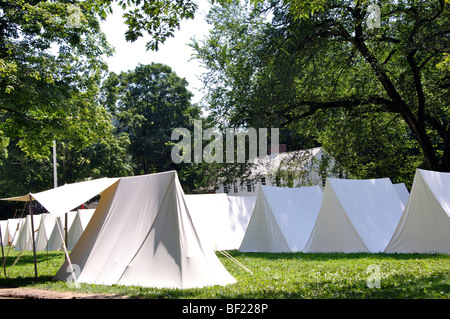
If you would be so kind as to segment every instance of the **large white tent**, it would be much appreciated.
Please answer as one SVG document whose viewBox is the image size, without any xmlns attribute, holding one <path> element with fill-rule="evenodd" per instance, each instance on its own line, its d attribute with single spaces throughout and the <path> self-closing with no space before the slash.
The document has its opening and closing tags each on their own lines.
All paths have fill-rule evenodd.
<svg viewBox="0 0 450 319">
<path fill-rule="evenodd" d="M 147 287 L 162 287 L 185 288 L 234 283 L 235 279 L 228 273 L 213 251 L 205 247 L 197 234 L 175 171 L 123 178 L 103 192 L 96 210 L 89 223 L 70 255 L 70 260 L 80 268 L 75 279 L 79 282 L 98 284 L 137 285 Z M 56 279 L 65 280 L 70 276 L 67 260 L 56 275 Z"/>
<path fill-rule="evenodd" d="M 245 196 L 236 195 L 232 196 L 228 196 L 229 201 L 230 205 L 230 214 L 236 217 L 240 223 L 245 232 L 248 226 L 248 224 L 256 202 L 256 195 L 249 195 Z"/>
<path fill-rule="evenodd" d="M 227 195 L 223 193 L 215 194 L 199 194 L 185 195 L 186 203 L 195 227 L 203 242 L 210 245 L 215 250 L 231 250 L 238 249 L 240 245 L 245 232 L 239 221 L 230 209 L 230 202 Z"/>
<path fill-rule="evenodd" d="M 304 187 L 298 188 L 289 188 L 265 186 L 259 185 L 257 192 L 257 197 L 253 212 L 251 217 L 243 240 L 239 250 L 243 252 L 297 252 L 302 251 L 310 235 L 319 211 L 323 193 L 319 186 Z"/>
<path fill-rule="evenodd" d="M 303 252 L 342 252 L 346 253 L 361 252 L 369 252 L 374 253 L 383 252 L 392 236 L 403 211 L 404 207 L 389 178 L 359 180 L 327 178 L 323 199 L 316 223 L 306 246 Z"/>
<path fill-rule="evenodd" d="M 386 253 L 443 253 L 450 254 L 450 173 L 444 173 L 425 170 L 417 169 L 411 190 L 410 196 L 404 211 L 393 236 L 385 250 Z"/>
</svg>

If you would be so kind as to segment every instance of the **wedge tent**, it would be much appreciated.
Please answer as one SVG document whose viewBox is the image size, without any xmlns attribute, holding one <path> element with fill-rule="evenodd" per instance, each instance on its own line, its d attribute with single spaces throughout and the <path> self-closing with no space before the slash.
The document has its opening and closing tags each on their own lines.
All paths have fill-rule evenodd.
<svg viewBox="0 0 450 319">
<path fill-rule="evenodd" d="M 450 173 L 446 173 L 417 169 L 416 172 L 408 201 L 394 234 L 385 251 L 387 253 L 441 253 L 450 254 Z"/>
<path fill-rule="evenodd" d="M 69 230 L 74 220 L 77 213 L 76 211 L 70 211 L 63 215 L 55 217 L 55 224 L 49 236 L 46 247 L 43 249 L 46 251 L 55 251 L 63 249 L 63 240 L 66 241 L 66 229 Z"/>
<path fill-rule="evenodd" d="M 80 209 L 75 212 L 75 216 L 68 230 L 67 234 L 66 245 L 68 250 L 72 250 L 81 236 L 81 235 L 87 226 L 92 216 L 96 209 Z"/>
<path fill-rule="evenodd" d="M 395 230 L 403 211 L 404 206 L 389 178 L 359 180 L 327 178 L 323 199 L 318 216 L 309 240 L 305 247 L 304 252 L 342 252 L 346 253 L 363 252 L 378 253 L 384 251 Z"/>
<path fill-rule="evenodd" d="M 256 199 L 256 195 L 252 195 L 244 196 L 234 195 L 236 196 L 228 196 L 230 204 L 230 215 L 236 216 L 245 232 L 248 226 L 249 221 L 255 205 Z"/>
<path fill-rule="evenodd" d="M 406 206 L 409 196 L 409 192 L 405 184 L 403 183 L 397 183 L 392 185 L 394 186 L 394 187 L 403 204 Z"/>
<path fill-rule="evenodd" d="M 111 285 L 132 285 L 148 287 L 190 288 L 234 283 L 235 279 L 226 270 L 212 250 L 205 248 L 198 236 L 184 198 L 184 194 L 175 171 L 124 178 L 103 192 L 96 210 L 89 223 L 69 256 L 76 271 L 76 282 Z M 71 276 L 69 263 L 66 261 L 56 275 L 54 279 L 65 280 Z"/>
<path fill-rule="evenodd" d="M 256 203 L 241 245 L 238 251 L 245 252 L 297 252 L 302 251 L 310 235 L 319 212 L 321 202 L 323 194 L 319 186 L 304 187 L 298 188 L 289 188 L 265 186 L 258 185 Z"/>
<path fill-rule="evenodd" d="M 217 250 L 231 250 L 238 249 L 240 245 L 245 232 L 238 219 L 230 209 L 230 202 L 227 195 L 222 192 L 217 194 L 201 194 L 185 195 L 185 199 L 191 216 L 194 223 L 195 227 L 203 242 L 211 245 L 212 249 Z"/>
</svg>

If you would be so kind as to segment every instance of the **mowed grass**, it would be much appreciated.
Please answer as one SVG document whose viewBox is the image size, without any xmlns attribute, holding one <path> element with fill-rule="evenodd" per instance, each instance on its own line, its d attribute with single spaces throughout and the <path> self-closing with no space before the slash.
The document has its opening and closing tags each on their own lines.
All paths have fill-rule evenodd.
<svg viewBox="0 0 450 319">
<path fill-rule="evenodd" d="M 230 252 L 233 257 L 253 272 L 248 272 L 229 259 L 218 252 L 217 255 L 222 263 L 238 282 L 225 286 L 215 286 L 198 289 L 158 289 L 138 287 L 110 286 L 83 284 L 77 289 L 64 281 L 53 281 L 53 276 L 59 269 L 64 260 L 64 254 L 60 252 L 37 252 L 38 272 L 38 280 L 34 277 L 33 252 L 23 252 L 14 266 L 18 252 L 10 251 L 6 263 L 7 279 L 1 268 L 0 287 L 23 287 L 56 290 L 127 295 L 132 297 L 147 298 L 197 298 L 208 299 L 229 298 L 252 299 L 288 299 L 292 298 L 321 299 L 337 298 L 372 299 L 384 298 L 421 299 L 450 299 L 450 255 L 394 254 L 349 254 L 259 253 L 242 253 L 235 251 Z"/>
</svg>

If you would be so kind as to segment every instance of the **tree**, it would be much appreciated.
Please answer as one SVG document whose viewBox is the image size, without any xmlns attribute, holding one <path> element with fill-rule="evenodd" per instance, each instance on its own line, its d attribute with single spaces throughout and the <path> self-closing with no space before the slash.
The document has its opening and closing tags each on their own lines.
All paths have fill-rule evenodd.
<svg viewBox="0 0 450 319">
<path fill-rule="evenodd" d="M 100 80 L 107 67 L 102 58 L 112 52 L 100 28 L 96 13 L 87 2 L 78 2 L 74 4 L 63 2 L 9 0 L 1 2 L 0 35 L 0 137 L 6 146 L 9 140 L 16 142 L 26 154 L 34 158 L 48 158 L 52 140 L 70 139 L 79 146 L 87 146 L 99 137 L 107 134 L 111 128 L 109 114 L 98 104 L 97 97 Z"/>
<path fill-rule="evenodd" d="M 187 90 L 187 81 L 178 77 L 169 66 L 153 63 L 149 65 L 139 65 L 133 70 L 119 74 L 111 73 L 104 84 L 102 98 L 106 107 L 108 107 L 117 120 L 117 127 L 119 131 L 128 133 L 130 140 L 130 152 L 132 156 L 135 174 L 145 174 L 174 169 L 179 170 L 179 166 L 172 161 L 170 144 L 172 131 L 176 128 L 181 127 L 188 128 L 192 127 L 191 120 L 199 117 L 200 111 L 197 107 L 191 105 L 192 93 Z"/>
<path fill-rule="evenodd" d="M 214 101 L 213 110 L 226 115 L 227 119 L 235 123 L 271 122 L 276 125 L 301 129 L 307 128 L 314 139 L 335 143 L 325 138 L 323 132 L 330 132 L 335 124 L 342 128 L 345 123 L 353 125 L 346 132 L 354 132 L 353 139 L 362 128 L 366 137 L 372 128 L 381 135 L 371 138 L 379 144 L 388 137 L 407 142 L 408 147 L 420 148 L 425 167 L 435 170 L 450 171 L 450 115 L 447 103 L 449 99 L 448 52 L 449 17 L 447 4 L 443 1 L 380 1 L 381 25 L 373 28 L 369 20 L 369 1 L 316 1 L 313 7 L 316 11 L 305 9 L 306 1 L 284 1 L 260 2 L 252 8 L 244 10 L 236 4 L 214 8 L 210 15 L 215 27 L 207 40 L 194 44 L 200 58 L 209 68 L 204 81 L 212 85 L 209 94 L 210 101 Z M 414 156 L 414 151 L 403 149 L 395 162 L 397 166 L 407 162 L 402 156 L 407 152 Z M 371 147 L 369 141 L 361 137 L 357 140 L 367 149 Z M 390 132 L 382 130 L 390 120 L 395 125 Z M 356 119 L 369 118 L 362 127 Z M 379 163 L 385 153 L 370 161 Z M 396 151 L 402 146 L 395 142 Z M 342 142 L 335 133 L 335 141 Z M 271 19 L 264 18 L 270 13 Z"/>
</svg>

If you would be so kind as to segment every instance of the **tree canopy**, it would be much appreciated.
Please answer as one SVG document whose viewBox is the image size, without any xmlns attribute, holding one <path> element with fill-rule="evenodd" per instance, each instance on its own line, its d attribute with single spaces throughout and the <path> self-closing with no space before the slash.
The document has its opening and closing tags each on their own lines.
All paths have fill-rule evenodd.
<svg viewBox="0 0 450 319">
<path fill-rule="evenodd" d="M 211 113 L 217 120 L 240 125 L 258 126 L 269 123 L 273 126 L 285 127 L 299 134 L 307 134 L 310 139 L 324 144 L 339 161 L 357 176 L 363 171 L 365 177 L 391 176 L 390 168 L 399 176 L 420 165 L 433 170 L 450 171 L 450 160 L 449 65 L 449 19 L 448 4 L 444 1 L 378 1 L 380 25 L 373 25 L 369 1 L 283 1 L 273 0 L 249 5 L 238 1 L 227 1 L 225 5 L 213 7 L 209 15 L 209 20 L 213 27 L 208 37 L 193 44 L 199 58 L 208 69 L 204 77 Z M 368 170 L 359 170 L 360 163 Z"/>
<path fill-rule="evenodd" d="M 180 127 L 192 128 L 192 120 L 200 117 L 200 109 L 190 102 L 192 94 L 187 88 L 188 82 L 184 79 L 180 78 L 166 65 L 154 63 L 147 65 L 139 65 L 133 70 L 119 74 L 111 73 L 104 83 L 102 93 L 104 104 L 117 121 L 117 130 L 128 133 L 130 140 L 130 152 L 133 159 L 134 174 L 145 174 L 180 168 L 171 161 L 171 134 L 174 129 Z"/>
</svg>

